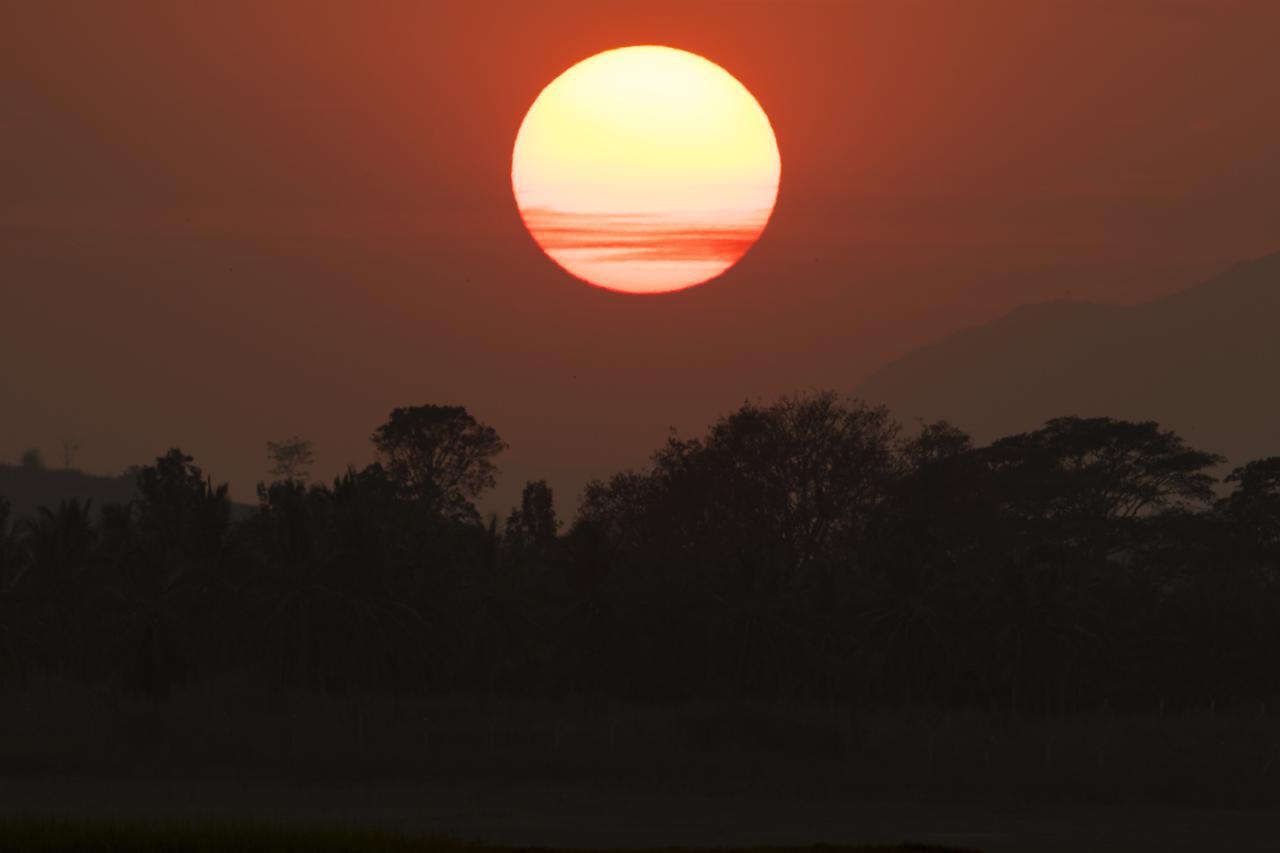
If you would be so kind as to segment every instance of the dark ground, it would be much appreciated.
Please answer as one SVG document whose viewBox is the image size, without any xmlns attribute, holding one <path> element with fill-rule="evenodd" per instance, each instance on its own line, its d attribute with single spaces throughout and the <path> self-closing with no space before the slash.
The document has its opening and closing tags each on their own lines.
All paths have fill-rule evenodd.
<svg viewBox="0 0 1280 853">
<path fill-rule="evenodd" d="M 1175 851 L 1280 851 L 1280 813 L 1267 810 L 1198 810 L 1151 806 L 1068 805 L 1012 807 L 854 802 L 628 792 L 620 789 L 546 785 L 505 786 L 468 783 L 459 785 L 395 783 L 303 786 L 265 781 L 124 780 L 47 777 L 0 780 L 0 814 L 11 816 L 36 814 L 99 818 L 264 820 L 269 822 L 348 824 L 420 833 L 441 833 L 511 845 L 600 847 L 721 846 L 913 842 L 955 846 L 999 853 L 1030 850 L 1039 853 L 1137 853 Z"/>
<path fill-rule="evenodd" d="M 923 843 L 988 851 L 1052 853 L 1280 850 L 1280 800 L 1276 795 L 1280 729 L 1275 717 L 1255 710 L 1011 719 L 974 713 L 850 715 L 837 709 L 725 709 L 702 705 L 597 709 L 525 702 L 480 703 L 473 696 L 417 702 L 189 689 L 156 706 L 113 693 L 50 684 L 44 690 L 0 696 L 0 815 L 144 820 L 197 819 L 339 825 L 452 836 L 514 846 L 625 847 Z"/>
</svg>

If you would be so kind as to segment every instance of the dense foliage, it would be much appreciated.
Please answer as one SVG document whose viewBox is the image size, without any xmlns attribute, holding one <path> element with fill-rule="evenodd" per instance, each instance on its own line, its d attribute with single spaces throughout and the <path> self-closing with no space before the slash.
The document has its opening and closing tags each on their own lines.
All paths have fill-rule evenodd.
<svg viewBox="0 0 1280 853">
<path fill-rule="evenodd" d="M 1057 713 L 1102 706 L 1142 708 L 1264 702 L 1277 695 L 1280 650 L 1280 457 L 1253 462 L 1216 481 L 1220 460 L 1154 424 L 1067 417 L 980 448 L 944 422 L 905 435 L 885 411 L 821 394 L 739 408 L 697 439 L 671 438 L 646 468 L 589 485 L 577 520 L 563 530 L 546 483 L 530 483 L 504 525 L 482 521 L 472 501 L 492 484 L 502 439 L 459 407 L 400 408 L 372 435 L 379 461 L 322 485 L 306 483 L 310 448 L 298 438 L 274 447 L 280 479 L 259 488 L 260 506 L 233 524 L 227 494 L 178 449 L 136 471 L 138 500 L 98 507 L 74 499 L 17 522 L 0 501 L 0 679 L 12 686 L 43 674 L 113 684 L 160 699 L 187 682 L 234 674 L 316 691 L 469 692 L 636 701 L 723 698 L 877 706 L 994 707 L 1029 713 Z"/>
</svg>

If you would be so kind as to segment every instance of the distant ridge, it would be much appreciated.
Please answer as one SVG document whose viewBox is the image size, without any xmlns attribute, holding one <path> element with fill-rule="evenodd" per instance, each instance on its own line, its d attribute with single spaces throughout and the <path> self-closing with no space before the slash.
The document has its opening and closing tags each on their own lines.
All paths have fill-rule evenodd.
<svg viewBox="0 0 1280 853">
<path fill-rule="evenodd" d="M 74 498 L 80 500 L 92 500 L 94 518 L 106 503 L 126 503 L 138 497 L 134 474 L 128 472 L 117 475 L 94 475 L 75 469 L 55 469 L 5 464 L 0 464 L 0 496 L 12 505 L 12 521 L 33 518 L 41 505 L 55 510 L 60 502 Z M 253 505 L 232 502 L 231 513 L 233 520 L 243 519 L 253 510 Z"/>
<path fill-rule="evenodd" d="M 1050 417 L 1067 414 L 1102 415 L 1162 422 L 1202 449 L 1225 454 L 1233 464 L 1280 453 L 1280 252 L 1240 264 L 1193 288 L 1136 306 L 1114 306 L 1060 300 L 1021 307 L 988 324 L 969 328 L 889 364 L 865 381 L 855 392 L 869 402 L 884 403 L 903 421 L 946 419 L 983 441 L 1036 427 Z"/>
<path fill-rule="evenodd" d="M 95 510 L 107 503 L 124 503 L 136 497 L 136 489 L 133 476 L 126 474 L 113 476 L 88 474 L 77 469 L 56 469 L 0 464 L 0 497 L 11 502 L 14 519 L 33 517 L 41 505 L 54 510 L 61 501 L 75 498 L 80 500 L 91 499 Z"/>
</svg>

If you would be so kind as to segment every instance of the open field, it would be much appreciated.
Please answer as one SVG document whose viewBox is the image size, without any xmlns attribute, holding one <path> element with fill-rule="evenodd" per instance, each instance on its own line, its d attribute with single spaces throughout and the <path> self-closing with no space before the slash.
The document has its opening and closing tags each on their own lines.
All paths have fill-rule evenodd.
<svg viewBox="0 0 1280 853">
<path fill-rule="evenodd" d="M 332 697 L 193 688 L 155 705 L 112 692 L 46 684 L 41 689 L 0 696 L 0 817 L 153 822 L 198 822 L 364 830 L 465 839 L 516 847 L 634 848 L 783 846 L 915 843 L 999 853 L 1120 853 L 1275 850 L 1280 834 L 1279 719 L 1259 707 L 1022 719 L 984 713 L 852 713 L 847 709 L 694 705 L 638 707 L 487 701 L 471 696 L 428 701 Z M 19 847 L 0 839 L 0 850 L 112 849 L 99 847 Z"/>
<path fill-rule="evenodd" d="M 1203 810 L 1073 804 L 1050 806 L 1000 806 L 738 797 L 724 795 L 642 794 L 593 786 L 353 784 L 343 786 L 242 781 L 47 779 L 0 779 L 0 817 L 56 816 L 95 821 L 198 822 L 306 827 L 310 830 L 361 828 L 348 838 L 374 838 L 363 830 L 480 840 L 491 845 L 592 849 L 689 847 L 742 848 L 768 846 L 795 849 L 812 844 L 893 846 L 905 842 L 995 853 L 1208 853 L 1276 850 L 1280 818 L 1274 811 Z M 111 850 L 103 847 L 17 847 L 0 839 L 0 851 Z M 176 846 L 146 849 L 184 850 Z M 424 848 L 388 847 L 394 851 Z"/>
<path fill-rule="evenodd" d="M 438 784 L 600 785 L 643 792 L 890 801 L 1045 804 L 1070 803 L 1245 809 L 1280 808 L 1280 717 L 1261 708 L 1201 709 L 1139 714 L 1098 713 L 1056 717 L 1017 717 L 981 712 L 858 712 L 849 708 L 693 704 L 618 706 L 459 697 L 432 699 L 259 692 L 241 688 L 193 687 L 160 704 L 141 701 L 116 692 L 48 683 L 39 690 L 0 694 L 0 776 L 297 780 L 343 785 L 364 780 Z"/>
<path fill-rule="evenodd" d="M 27 818 L 0 821 L 0 849 L 17 853 L 71 853 L 91 850 L 103 853 L 245 853 L 379 853 L 500 853 L 519 850 L 427 836 L 415 836 L 382 831 L 327 827 L 298 828 L 255 824 L 212 823 L 158 823 Z M 891 846 L 822 847 L 823 853 L 948 853 L 949 849 L 930 845 L 899 845 Z M 758 853 L 801 853 L 815 848 L 751 848 Z M 678 848 L 670 848 L 665 853 L 682 853 Z M 555 848 L 540 848 L 548 853 Z M 520 853 L 534 853 L 527 848 Z"/>
<path fill-rule="evenodd" d="M 101 853 L 499 853 L 517 850 L 430 836 L 416 836 L 375 830 L 327 827 L 284 827 L 265 824 L 171 822 L 165 823 L 27 818 L 0 820 L 0 849 L 17 853 L 75 853 L 92 850 Z M 890 846 L 824 847 L 822 853 L 948 853 L 947 848 L 915 845 Z M 801 853 L 809 848 L 755 848 L 756 853 Z M 681 853 L 677 848 L 665 853 Z"/>
</svg>

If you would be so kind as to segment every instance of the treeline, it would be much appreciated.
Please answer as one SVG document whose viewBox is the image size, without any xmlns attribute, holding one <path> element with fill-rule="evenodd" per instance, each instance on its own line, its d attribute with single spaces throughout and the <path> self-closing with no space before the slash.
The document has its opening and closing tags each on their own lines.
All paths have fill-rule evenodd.
<svg viewBox="0 0 1280 853">
<path fill-rule="evenodd" d="M 531 482 L 505 523 L 482 519 L 473 501 L 494 483 L 501 437 L 458 407 L 398 408 L 372 436 L 377 462 L 323 484 L 308 484 L 306 442 L 272 444 L 276 481 L 259 487 L 259 508 L 233 524 L 228 495 L 177 449 L 136 471 L 137 500 L 98 507 L 73 499 L 16 523 L 0 501 L 0 682 L 12 688 L 48 677 L 112 685 L 159 699 L 190 683 L 238 679 L 318 691 L 438 695 L 457 692 L 630 702 L 737 699 L 876 707 L 991 708 L 1038 715 L 1094 710 L 1263 705 L 1280 692 L 1280 457 L 1251 462 L 1217 483 L 1221 461 L 1155 424 L 1070 416 L 981 447 L 944 422 L 906 433 L 882 410 L 820 394 L 739 408 L 697 439 L 671 438 L 646 468 L 589 485 L 573 525 L 560 524 L 546 483 Z"/>
</svg>

